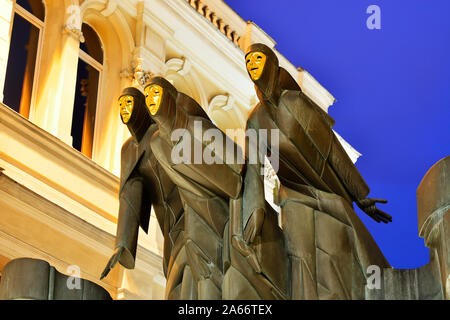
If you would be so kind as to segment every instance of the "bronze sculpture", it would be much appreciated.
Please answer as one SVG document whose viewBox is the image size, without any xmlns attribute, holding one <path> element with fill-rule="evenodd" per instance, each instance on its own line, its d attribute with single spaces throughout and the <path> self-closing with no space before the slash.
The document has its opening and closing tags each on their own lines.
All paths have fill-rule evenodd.
<svg viewBox="0 0 450 320">
<path fill-rule="evenodd" d="M 153 119 L 159 126 L 160 134 L 154 136 L 151 143 L 153 151 L 171 178 L 178 186 L 184 206 L 186 218 L 185 223 L 186 246 L 190 263 L 198 286 L 199 299 L 286 299 L 286 273 L 280 272 L 287 265 L 283 259 L 285 257 L 281 231 L 272 227 L 276 224 L 276 216 L 273 212 L 265 224 L 266 233 L 262 242 L 250 246 L 245 242 L 242 225 L 242 212 L 247 210 L 242 201 L 243 165 L 239 158 L 239 148 L 222 133 L 211 121 L 195 101 L 181 93 L 177 93 L 176 89 L 163 78 L 154 77 L 146 88 L 147 104 Z M 196 161 L 195 154 L 184 155 L 183 161 L 179 162 L 174 159 L 173 151 L 183 144 L 190 146 L 186 150 L 195 150 L 197 145 L 201 157 L 209 149 L 209 141 L 203 141 L 202 136 L 211 130 L 216 133 L 222 153 L 216 155 L 218 161 L 214 163 L 205 163 Z M 259 180 L 246 178 L 245 183 L 250 184 Z M 183 136 L 172 137 L 180 129 Z"/>
<path fill-rule="evenodd" d="M 254 44 L 247 50 L 246 65 L 260 101 L 248 118 L 247 128 L 257 130 L 261 129 L 278 130 L 280 139 L 278 149 L 273 151 L 279 158 L 279 167 L 278 176 L 281 182 L 281 187 L 275 199 L 281 208 L 283 230 L 290 262 L 290 299 L 363 299 L 367 266 L 376 265 L 383 267 L 390 267 L 369 233 L 352 209 L 353 202 L 376 221 L 386 223 L 392 220 L 390 216 L 377 208 L 375 203 L 385 203 L 386 200 L 366 199 L 369 189 L 332 131 L 334 120 L 323 111 L 304 94 L 294 79 L 279 64 L 275 53 L 264 44 Z M 265 208 L 263 207 L 254 214 L 246 217 L 245 223 L 253 225 L 253 234 L 259 234 Z M 263 191 L 252 190 L 250 198 L 257 196 Z M 271 144 L 269 140 L 266 145 L 268 149 Z M 253 236 L 248 236 L 250 242 Z"/>
<path fill-rule="evenodd" d="M 121 120 L 127 125 L 132 137 L 123 144 L 121 155 L 120 204 L 115 251 L 104 271 L 101 278 L 106 277 L 109 272 L 118 262 L 128 269 L 134 269 L 139 226 L 147 233 L 152 205 L 164 237 L 163 269 L 167 280 L 166 299 L 197 299 L 197 294 L 193 284 L 192 272 L 188 263 L 184 243 L 184 212 L 177 187 L 161 167 L 151 149 L 150 144 L 153 135 L 157 134 L 157 126 L 152 120 L 146 107 L 144 96 L 137 88 L 125 88 L 119 100 Z"/>
<path fill-rule="evenodd" d="M 122 120 L 128 126 L 133 137 L 123 145 L 122 160 L 119 224 L 115 252 L 104 272 L 103 277 L 118 262 L 131 269 L 134 265 L 139 224 L 146 230 L 152 203 L 164 236 L 164 269 L 167 279 L 167 299 L 363 299 L 367 268 L 371 265 L 388 268 L 388 263 L 367 230 L 353 210 L 353 202 L 376 221 L 387 223 L 393 219 L 374 205 L 386 201 L 367 198 L 370 190 L 332 131 L 334 120 L 307 98 L 293 78 L 278 63 L 277 57 L 269 47 L 259 44 L 250 47 L 246 56 L 248 72 L 253 81 L 260 101 L 248 118 L 247 130 L 260 130 L 279 131 L 279 141 L 271 141 L 270 135 L 258 142 L 256 163 L 250 162 L 250 146 L 248 142 L 243 161 L 239 148 L 213 124 L 201 107 L 193 99 L 177 91 L 165 78 L 153 77 L 145 89 L 145 98 L 137 89 L 127 88 L 120 99 Z M 278 176 L 282 184 L 273 199 L 281 207 L 282 229 L 278 226 L 277 214 L 265 200 L 262 170 L 264 155 L 262 150 L 268 150 L 271 158 L 279 157 Z M 213 161 L 205 163 L 204 154 L 209 154 Z M 212 131 L 209 139 L 203 139 Z"/>
<path fill-rule="evenodd" d="M 289 298 L 289 287 L 288 258 L 282 232 L 278 225 L 277 214 L 264 199 L 263 180 L 256 176 L 260 174 L 256 167 L 247 163 L 244 178 L 243 190 L 240 199 L 230 202 L 230 233 L 229 237 L 230 265 L 224 279 L 224 298 L 236 300 L 283 300 Z M 251 222 L 247 222 L 249 216 L 258 217 Z"/>
<path fill-rule="evenodd" d="M 184 156 L 184 160 L 179 162 L 173 160 L 172 151 L 177 149 L 177 145 L 186 143 L 194 149 L 199 143 L 202 155 L 206 148 L 205 143 L 198 138 L 195 132 L 197 124 L 201 126 L 200 133 L 203 138 L 204 131 L 215 127 L 198 104 L 190 98 L 180 93 L 167 81 L 159 76 L 151 79 L 145 90 L 147 96 L 146 101 L 152 117 L 159 127 L 159 134 L 153 136 L 151 143 L 152 150 L 160 163 L 177 186 L 182 200 L 185 212 L 185 239 L 188 258 L 198 290 L 198 299 L 221 299 L 224 268 L 228 261 L 224 255 L 224 236 L 229 214 L 228 203 L 229 198 L 237 198 L 241 188 L 241 165 L 223 165 L 217 164 L 205 165 L 195 159 L 195 152 Z M 182 135 L 173 140 L 173 135 L 176 130 L 181 130 Z"/>
</svg>

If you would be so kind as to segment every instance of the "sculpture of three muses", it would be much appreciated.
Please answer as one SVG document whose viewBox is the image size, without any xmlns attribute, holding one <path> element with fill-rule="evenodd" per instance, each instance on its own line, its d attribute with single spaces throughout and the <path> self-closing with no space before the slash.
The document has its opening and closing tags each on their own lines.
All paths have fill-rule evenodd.
<svg viewBox="0 0 450 320">
<path fill-rule="evenodd" d="M 270 48 L 262 44 L 254 44 L 247 49 L 246 64 L 249 75 L 255 85 L 259 103 L 249 116 L 246 129 L 261 132 L 278 130 L 277 141 L 271 141 L 271 134 L 259 138 L 256 158 L 248 144 L 244 152 L 221 131 L 222 139 L 215 139 L 215 148 L 234 158 L 208 163 L 195 161 L 194 154 L 183 154 L 184 162 L 173 158 L 174 151 L 181 146 L 200 147 L 202 156 L 212 146 L 201 139 L 208 130 L 217 128 L 198 103 L 188 96 L 179 92 L 164 78 L 153 77 L 143 93 L 135 88 L 126 88 L 119 99 L 121 119 L 127 126 L 132 136 L 123 146 L 121 156 L 120 205 L 115 251 L 102 275 L 102 279 L 118 262 L 126 268 L 134 269 L 139 226 L 147 232 L 152 205 L 164 238 L 163 267 L 166 278 L 166 299 L 247 299 L 251 300 L 296 299 L 364 299 L 367 267 L 374 264 L 383 269 L 390 266 L 373 239 L 353 210 L 353 202 L 377 222 L 387 223 L 393 219 L 375 205 L 387 201 L 368 198 L 369 188 L 337 139 L 332 129 L 334 120 L 306 96 L 293 78 L 279 65 L 277 57 Z M 279 161 L 277 174 L 281 185 L 274 191 L 274 201 L 281 209 L 281 227 L 278 221 L 278 214 L 265 199 L 263 170 L 264 154 Z"/>
</svg>

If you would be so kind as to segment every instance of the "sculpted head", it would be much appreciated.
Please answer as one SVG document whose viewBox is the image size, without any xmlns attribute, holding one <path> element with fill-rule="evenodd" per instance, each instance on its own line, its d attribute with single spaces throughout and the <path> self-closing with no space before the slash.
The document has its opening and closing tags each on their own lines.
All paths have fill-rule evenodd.
<svg viewBox="0 0 450 320">
<path fill-rule="evenodd" d="M 131 117 L 133 111 L 134 103 L 134 97 L 130 95 L 124 95 L 119 98 L 119 101 L 120 113 L 123 123 L 126 124 L 128 123 Z"/>
<path fill-rule="evenodd" d="M 257 43 L 250 46 L 247 50 L 245 58 L 246 58 L 246 67 L 250 77 L 255 84 L 260 99 L 269 100 L 273 97 L 274 93 L 278 91 L 276 87 L 277 85 L 279 70 L 279 62 L 277 57 L 273 50 L 264 44 Z"/>
<path fill-rule="evenodd" d="M 163 130 L 170 130 L 175 119 L 176 113 L 176 101 L 178 92 L 174 86 L 167 80 L 161 77 L 153 77 L 145 88 L 145 100 L 146 106 L 152 118 L 159 126 Z"/>
<path fill-rule="evenodd" d="M 128 128 L 133 137 L 138 141 L 140 141 L 152 123 L 152 120 L 148 111 L 145 104 L 145 98 L 143 93 L 138 89 L 133 87 L 129 87 L 124 89 L 118 100 L 120 116 L 122 121 Z"/>
<path fill-rule="evenodd" d="M 266 63 L 267 57 L 263 52 L 257 51 L 253 51 L 255 52 L 250 52 L 246 57 L 246 62 L 247 70 L 250 76 L 253 81 L 259 80 L 263 72 Z"/>
<path fill-rule="evenodd" d="M 160 107 L 161 102 L 164 90 L 160 85 L 154 84 L 150 85 L 145 88 L 145 94 L 146 104 L 149 110 L 151 115 L 156 115 Z"/>
</svg>

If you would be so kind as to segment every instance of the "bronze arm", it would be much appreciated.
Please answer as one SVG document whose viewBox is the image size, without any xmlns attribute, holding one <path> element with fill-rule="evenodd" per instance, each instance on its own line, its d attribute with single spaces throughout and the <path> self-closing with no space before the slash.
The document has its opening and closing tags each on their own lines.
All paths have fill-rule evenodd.
<svg viewBox="0 0 450 320">
<path fill-rule="evenodd" d="M 133 269 L 135 265 L 135 261 L 140 221 L 140 213 L 142 208 L 143 194 L 144 190 L 143 179 L 140 177 L 135 177 L 128 180 L 125 184 L 119 197 L 120 202 L 117 232 L 115 243 L 115 251 L 102 274 L 101 279 L 107 276 L 117 263 L 118 262 L 127 269 Z"/>
<path fill-rule="evenodd" d="M 261 174 L 261 165 L 259 164 L 249 164 L 248 163 L 244 181 L 243 202 L 243 219 L 244 237 L 247 243 L 253 243 L 256 237 L 261 231 L 262 225 L 264 221 L 265 211 L 265 207 L 264 178 Z"/>
</svg>

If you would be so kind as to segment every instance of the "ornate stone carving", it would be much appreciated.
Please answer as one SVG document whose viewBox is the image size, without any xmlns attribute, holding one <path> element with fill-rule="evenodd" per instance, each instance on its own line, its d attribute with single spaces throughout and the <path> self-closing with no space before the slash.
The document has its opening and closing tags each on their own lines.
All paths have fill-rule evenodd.
<svg viewBox="0 0 450 320">
<path fill-rule="evenodd" d="M 211 99 L 211 100 L 208 107 L 208 113 L 212 112 L 215 109 L 219 108 L 225 111 L 227 111 L 232 110 L 235 104 L 235 99 L 231 96 L 227 94 L 225 95 L 217 95 Z"/>
<path fill-rule="evenodd" d="M 82 24 L 81 15 L 81 10 L 79 6 L 75 5 L 70 5 L 67 9 L 68 18 L 67 19 L 63 29 L 63 32 L 72 36 L 79 41 L 83 43 L 85 42 L 85 39 L 82 32 L 81 28 Z"/>
<path fill-rule="evenodd" d="M 186 76 L 190 71 L 192 66 L 190 62 L 184 57 L 180 58 L 173 58 L 169 60 L 166 62 L 166 66 L 168 71 L 174 71 L 178 73 L 182 76 Z"/>
<path fill-rule="evenodd" d="M 135 57 L 131 63 L 130 62 L 130 67 L 123 69 L 120 73 L 120 77 L 132 81 L 134 86 L 144 87 L 153 75 L 150 71 L 144 69 L 143 64 L 144 59 L 140 57 Z"/>
<path fill-rule="evenodd" d="M 152 73 L 149 71 L 144 70 L 143 65 L 143 58 L 137 58 L 136 60 L 136 64 L 133 71 L 134 81 L 136 81 L 138 85 L 144 87 L 150 79 L 152 77 Z"/>
<path fill-rule="evenodd" d="M 68 25 L 67 25 L 65 26 L 64 27 L 64 33 L 68 34 L 74 37 L 74 38 L 82 43 L 86 42 L 85 41 L 85 39 L 81 29 L 74 28 Z"/>
</svg>

